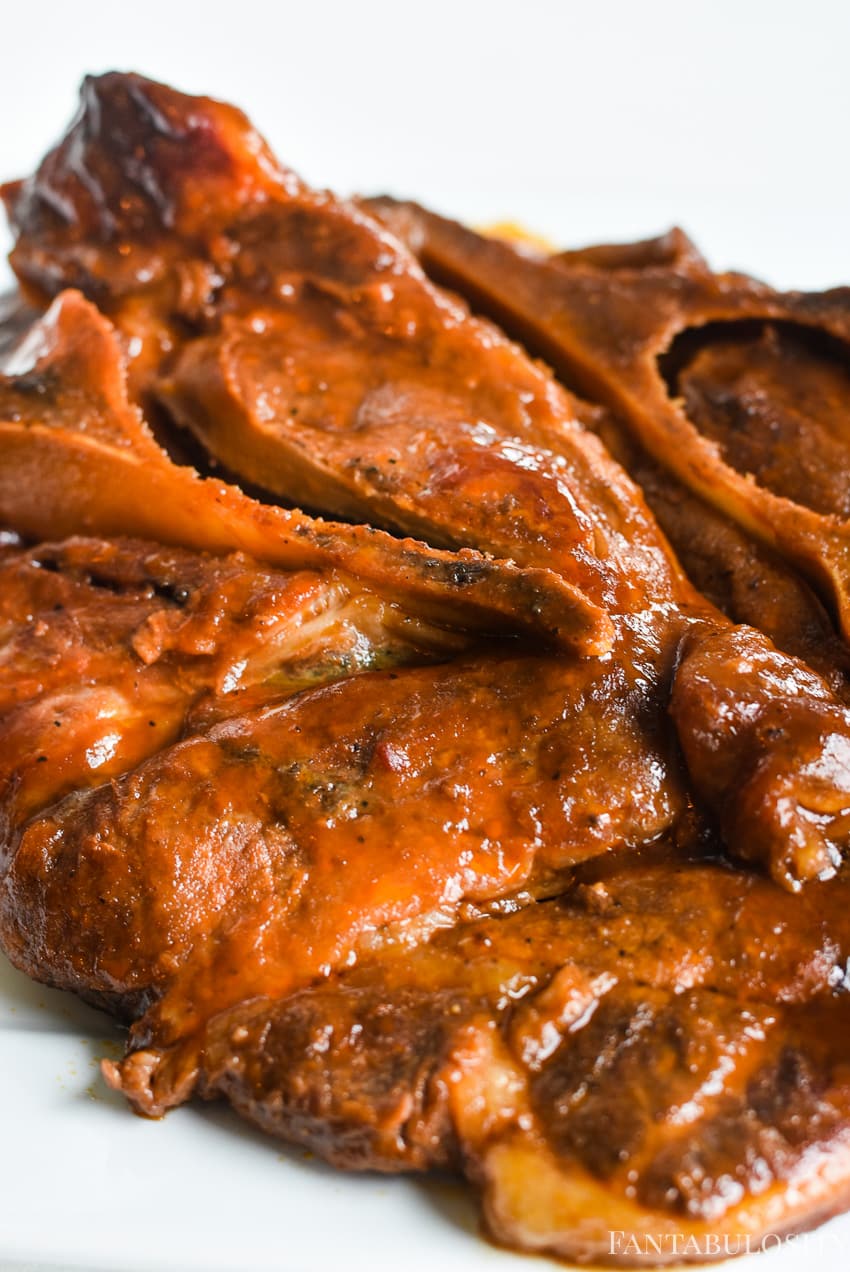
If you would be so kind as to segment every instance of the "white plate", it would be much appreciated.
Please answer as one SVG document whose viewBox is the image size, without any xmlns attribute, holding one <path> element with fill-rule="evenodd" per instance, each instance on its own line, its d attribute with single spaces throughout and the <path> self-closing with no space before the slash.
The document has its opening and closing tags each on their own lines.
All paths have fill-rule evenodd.
<svg viewBox="0 0 850 1272">
<path fill-rule="evenodd" d="M 462 1186 L 451 1180 L 431 1181 L 344 1175 L 253 1131 L 222 1105 L 181 1108 L 159 1122 L 140 1120 L 100 1079 L 98 1059 L 120 1048 L 120 1032 L 104 1017 L 68 996 L 35 985 L 0 958 L 0 1268 L 107 1269 L 111 1272 L 270 1269 L 292 1272 L 325 1272 L 345 1266 L 346 1272 L 418 1272 L 504 1272 L 527 1263 L 484 1243 L 479 1236 L 475 1209 Z"/>
</svg>

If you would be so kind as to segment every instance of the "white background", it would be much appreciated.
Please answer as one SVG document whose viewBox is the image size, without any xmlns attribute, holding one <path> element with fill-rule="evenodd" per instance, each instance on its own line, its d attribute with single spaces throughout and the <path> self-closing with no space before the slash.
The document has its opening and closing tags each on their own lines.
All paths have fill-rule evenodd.
<svg viewBox="0 0 850 1272">
<path fill-rule="evenodd" d="M 20 0 L 2 7 L 3 74 L 0 78 L 0 176 L 24 175 L 64 126 L 74 107 L 76 86 L 86 70 L 137 69 L 186 89 L 232 99 L 247 109 L 284 159 L 310 180 L 345 191 L 388 191 L 426 198 L 438 208 L 484 220 L 520 216 L 566 243 L 650 233 L 678 221 L 692 232 L 718 267 L 743 267 L 780 285 L 823 286 L 850 279 L 848 128 L 850 124 L 850 4 L 825 0 L 560 0 L 428 0 L 415 4 L 357 0 L 262 3 L 244 0 L 37 3 Z"/>
<path fill-rule="evenodd" d="M 850 4 L 674 0 L 490 3 L 251 2 L 30 3 L 2 9 L 3 73 L 0 79 L 0 177 L 25 175 L 72 115 L 77 83 L 86 70 L 138 69 L 187 89 L 233 99 L 247 109 L 284 159 L 311 180 L 346 192 L 391 190 L 480 221 L 519 217 L 565 244 L 646 235 L 679 221 L 691 232 L 718 267 L 743 267 L 780 285 L 823 286 L 850 280 L 848 125 L 850 121 Z M 457 1191 L 442 1185 L 351 1179 L 326 1171 L 251 1134 L 225 1113 L 181 1109 L 161 1124 L 140 1123 L 102 1089 L 94 1065 L 110 1027 L 92 1013 L 31 986 L 0 962 L 0 1268 L 249 1269 L 478 1272 L 544 1268 L 496 1251 L 475 1237 L 474 1213 Z M 847 1268 L 850 1223 L 841 1220 L 803 1246 L 760 1259 L 757 1272 Z"/>
</svg>

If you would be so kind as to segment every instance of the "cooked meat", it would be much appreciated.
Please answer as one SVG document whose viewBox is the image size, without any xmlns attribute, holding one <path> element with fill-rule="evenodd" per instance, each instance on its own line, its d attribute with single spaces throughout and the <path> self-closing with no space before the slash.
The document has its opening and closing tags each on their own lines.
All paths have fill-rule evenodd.
<svg viewBox="0 0 850 1272">
<path fill-rule="evenodd" d="M 108 76 L 87 83 L 81 115 L 32 180 L 5 190 L 18 240 L 12 260 L 24 283 L 45 293 L 72 282 L 98 299 L 139 354 L 132 381 L 141 401 L 157 397 L 229 469 L 277 494 L 347 516 L 361 516 L 453 546 L 472 547 L 558 572 L 574 596 L 585 647 L 599 652 L 609 641 L 626 678 L 638 672 L 658 713 L 671 707 L 694 786 L 721 826 L 730 851 L 765 863 L 788 887 L 834 871 L 848 835 L 850 717 L 816 676 L 772 648 L 757 631 L 736 632 L 691 588 L 636 488 L 581 421 L 582 407 L 499 333 L 429 284 L 409 254 L 364 213 L 310 189 L 276 163 L 239 112 L 131 77 Z M 729 731 L 714 705 L 714 684 L 726 686 L 740 708 Z M 681 277 L 698 284 L 706 269 L 693 260 Z M 805 737 L 803 762 L 795 761 L 794 733 Z"/>
<path fill-rule="evenodd" d="M 610 624 L 605 615 L 554 574 L 543 570 L 518 570 L 512 563 L 491 561 L 474 552 L 442 553 L 410 541 L 399 542 L 368 527 L 335 525 L 259 503 L 220 479 L 200 479 L 191 468 L 177 466 L 159 446 L 140 414 L 127 400 L 122 357 L 109 324 L 77 293 L 65 293 L 6 361 L 6 374 L 0 373 L 0 437 L 4 451 L 0 474 L 0 519 L 31 538 L 56 537 L 80 532 L 137 536 L 216 552 L 241 550 L 281 568 L 331 568 L 365 579 L 378 590 L 432 621 L 457 629 L 533 629 L 556 643 L 599 653 L 610 645 Z"/>
<path fill-rule="evenodd" d="M 850 701 L 850 649 L 840 638 L 826 608 L 796 569 L 742 530 L 735 522 L 694 493 L 648 456 L 626 429 L 610 412 L 601 409 L 593 425 L 612 453 L 636 481 L 693 585 L 734 622 L 758 628 L 783 652 L 800 659 L 817 671 L 844 702 Z"/>
<path fill-rule="evenodd" d="M 348 964 L 378 939 L 410 940 L 483 903 L 556 889 L 569 867 L 614 846 L 651 841 L 671 825 L 683 802 L 683 786 L 672 777 L 668 742 L 626 697 L 617 670 L 591 659 L 576 669 L 557 660 L 478 657 L 470 663 L 355 677 L 222 722 L 161 751 L 120 779 L 52 805 L 26 822 L 12 843 L 0 903 L 4 947 L 25 972 L 92 997 L 117 992 L 158 998 L 134 1030 L 135 1047 L 144 1047 L 146 1089 L 134 1081 L 140 1057 L 127 1060 L 127 1094 L 146 1112 L 157 1113 L 188 1096 L 207 1019 L 259 993 L 286 993 Z"/>
<path fill-rule="evenodd" d="M 795 568 L 680 481 L 668 468 L 652 459 L 630 428 L 608 409 L 583 402 L 582 422 L 599 434 L 614 457 L 633 476 L 695 588 L 735 622 L 759 628 L 784 652 L 802 659 L 820 673 L 843 700 L 850 696 L 850 652 L 838 637 L 825 606 Z M 548 259 L 565 267 L 584 266 L 633 279 L 635 271 L 659 269 L 708 273 L 707 265 L 691 241 L 676 228 L 661 237 L 632 244 L 602 245 L 556 253 Z M 383 198 L 364 201 L 417 251 L 436 277 L 441 277 L 441 263 L 428 252 L 428 215 L 418 207 Z M 754 413 L 760 400 L 747 359 L 751 328 L 742 322 L 740 336 L 729 341 L 733 350 L 744 348 L 737 368 L 749 375 L 751 391 L 745 405 L 735 406 L 731 393 L 699 382 L 689 397 L 688 414 L 708 434 L 710 426 L 699 419 L 700 403 L 709 392 L 716 411 L 721 400 L 728 419 L 733 415 L 740 430 L 743 417 Z M 479 290 L 468 278 L 454 279 L 478 305 L 492 313 L 498 311 L 498 301 Z M 539 259 L 541 253 L 522 239 L 507 238 L 517 258 Z M 809 360 L 810 380 L 805 389 L 820 389 L 822 404 L 824 387 L 816 384 L 817 373 L 825 364 Z M 693 375 L 693 368 L 683 371 L 684 358 L 678 353 L 675 391 Z M 805 414 L 802 387 L 792 378 L 784 388 L 800 398 L 798 414 Z M 683 344 L 696 343 L 705 360 L 713 355 L 698 331 Z M 820 434 L 808 448 L 809 462 L 819 465 Z M 531 330 L 522 331 L 534 348 L 546 347 Z M 842 464 L 838 455 L 831 480 L 839 486 Z M 833 385 L 844 382 L 835 364 L 830 371 Z M 772 453 L 763 436 L 756 440 L 766 458 Z M 834 410 L 838 396 L 833 393 L 828 405 Z M 774 359 L 774 373 L 779 372 L 780 359 Z M 830 431 L 826 412 L 822 428 Z"/>
<path fill-rule="evenodd" d="M 415 209 L 376 205 L 420 250 L 426 267 L 509 320 L 598 401 L 586 402 L 427 277 L 409 250 L 369 213 L 309 188 L 278 164 L 240 112 L 129 75 L 86 81 L 81 114 L 32 179 L 4 188 L 16 238 L 12 264 L 40 320 L 17 308 L 0 343 L 0 736 L 0 943 L 19 968 L 110 1010 L 131 1026 L 126 1057 L 104 1071 L 138 1111 L 155 1116 L 193 1096 L 224 1097 L 255 1123 L 347 1167 L 462 1170 L 481 1191 L 490 1231 L 516 1247 L 599 1261 L 676 1261 L 675 1232 L 695 1240 L 694 1258 L 722 1254 L 706 1238 L 801 1229 L 850 1204 L 848 1032 L 850 769 L 847 651 L 797 567 L 843 602 L 839 485 L 827 467 L 842 455 L 842 366 L 798 333 L 806 323 L 841 337 L 845 299 L 786 299 L 738 277 L 715 278 L 685 236 L 544 257 L 487 241 Z M 806 435 L 811 507 L 794 504 L 793 446 Z M 633 471 L 687 558 L 683 567 L 620 459 Z M 749 600 L 748 579 L 781 584 L 786 603 Z M 776 513 L 767 548 L 752 544 L 753 518 Z M 682 336 L 685 327 L 742 318 L 752 325 Z M 690 525 L 713 536 L 704 553 L 687 543 Z M 281 502 L 361 523 L 324 522 Z M 733 465 L 753 465 L 762 485 L 743 481 Z M 662 1243 L 634 1251 L 628 1235 Z"/>
<path fill-rule="evenodd" d="M 411 243 L 434 276 L 463 292 L 481 310 L 494 316 L 580 390 L 614 411 L 659 465 L 804 572 L 835 609 L 845 640 L 850 634 L 850 528 L 834 495 L 836 461 L 846 468 L 848 449 L 850 288 L 820 294 L 780 293 L 739 274 L 713 275 L 697 252 L 685 248 L 656 252 L 657 264 L 645 247 L 630 261 L 628 249 L 603 249 L 608 255 L 599 264 L 592 251 L 544 257 L 480 235 L 414 205 L 379 198 L 368 205 Z M 687 385 L 689 355 L 706 339 L 734 346 L 778 325 L 795 351 L 792 360 L 774 356 L 772 369 L 761 363 L 750 376 L 750 407 L 754 393 L 763 403 L 748 415 L 749 447 L 719 447 L 714 439 L 718 425 L 695 378 L 686 399 L 702 399 L 693 419 L 670 386 L 684 358 Z M 799 406 L 807 377 L 818 378 L 820 396 L 807 421 Z M 800 485 L 792 470 L 804 462 L 820 490 L 799 503 Z M 781 435 L 800 437 L 805 433 L 805 461 L 781 443 Z M 717 365 L 717 352 L 707 358 L 720 389 L 731 368 Z M 750 464 L 756 451 L 763 456 L 752 472 L 733 467 L 739 461 Z"/>
<path fill-rule="evenodd" d="M 672 388 L 683 400 L 688 417 L 702 434 L 716 443 L 725 462 L 779 496 L 823 515 L 850 521 L 850 484 L 846 478 L 850 451 L 850 350 L 817 341 L 817 333 L 770 322 L 752 328 L 739 324 L 702 335 L 689 358 L 684 347 L 674 351 L 679 365 Z M 848 295 L 848 329 L 850 333 L 850 299 Z"/>
<path fill-rule="evenodd" d="M 342 576 L 305 570 L 286 574 L 262 569 L 243 557 L 214 558 L 139 542 L 75 539 L 59 544 L 6 552 L 0 560 L 0 786 L 7 803 L 7 824 L 16 825 L 65 794 L 125 772 L 183 734 L 308 687 L 368 669 L 448 658 L 466 646 L 462 637 L 431 627 Z"/>
<path fill-rule="evenodd" d="M 668 824 L 677 792 L 647 786 L 664 770 L 663 749 L 634 722 L 631 753 L 617 685 L 599 659 L 580 663 L 585 684 L 561 660 L 493 655 L 431 668 L 366 674 L 261 707 L 291 691 L 287 636 L 298 642 L 306 592 L 314 604 L 320 575 L 273 576 L 238 560 L 218 562 L 169 549 L 78 541 L 61 548 L 8 551 L 3 561 L 3 630 L 11 669 L 30 663 L 28 679 L 0 686 L 26 741 L 45 757 L 6 798 L 4 812 L 20 828 L 11 838 L 0 898 L 0 938 L 20 967 L 135 1020 L 130 1055 L 107 1074 L 141 1110 L 156 1114 L 196 1093 L 225 1096 L 257 1123 L 345 1165 L 389 1169 L 460 1166 L 483 1188 L 490 1228 L 510 1243 L 584 1257 L 609 1255 L 609 1231 L 760 1231 L 765 1186 L 788 1203 L 770 1210 L 771 1231 L 842 1205 L 844 1182 L 843 980 L 850 943 L 843 877 L 793 896 L 758 878 L 668 855 L 589 873 L 559 901 L 533 903 L 522 891 L 546 890 L 562 869 L 631 834 L 623 819 L 631 800 L 633 836 Z M 509 896 L 516 913 L 474 919 L 489 901 Z M 829 1163 L 829 1179 L 809 1173 L 813 1143 Z M 236 662 L 253 710 L 233 718 L 246 701 L 230 683 Z M 7 731 L 4 754 L 22 754 Z"/>
<path fill-rule="evenodd" d="M 602 437 L 612 454 L 635 479 L 695 588 L 735 622 L 760 628 L 783 652 L 802 659 L 820 673 L 843 700 L 850 696 L 850 652 L 838 637 L 824 605 L 794 567 L 756 539 L 651 458 L 630 429 L 609 410 L 585 404 L 582 420 Z M 797 401 L 798 426 L 793 438 L 807 454 L 798 464 L 801 475 L 808 463 L 837 488 L 841 488 L 846 467 L 837 451 L 831 456 L 835 466 L 828 472 L 822 438 L 829 438 L 833 420 L 842 418 L 838 392 L 846 384 L 833 351 L 831 363 L 815 359 L 786 338 L 780 341 L 775 328 L 754 331 L 743 322 L 737 338 L 728 327 L 725 341 L 712 336 L 710 344 L 699 330 L 683 345 L 693 343 L 699 352 L 693 366 L 677 353 L 678 372 L 672 378 L 674 392 L 689 384 L 687 412 L 707 436 L 712 430 L 704 408 L 725 414 L 727 428 L 739 433 L 746 427 L 744 421 L 760 413 L 766 417 L 764 392 L 772 387 L 756 384 L 755 369 L 748 360 L 754 342 L 770 344 L 773 354 L 774 387 Z M 635 244 L 605 245 L 559 253 L 550 259 L 564 265 L 584 265 L 615 272 L 659 268 L 706 271 L 707 267 L 691 241 L 678 229 L 662 237 Z M 703 369 L 715 350 L 728 362 L 727 349 L 738 355 L 737 370 L 748 378 L 746 400 L 737 401 L 727 385 L 710 386 Z M 427 226 L 418 224 L 419 209 L 385 200 L 367 201 L 414 245 L 427 245 Z M 762 462 L 773 462 L 776 431 L 784 426 L 775 419 L 776 401 L 768 393 L 767 405 L 772 417 L 747 426 L 748 446 L 760 448 Z M 783 360 L 778 349 L 791 354 L 792 375 L 777 386 Z M 799 418 L 807 415 L 807 429 L 815 431 L 808 444 L 803 438 Z M 792 469 L 796 458 L 789 439 L 785 455 L 786 470 Z M 528 247 L 514 241 L 514 249 L 525 256 Z M 797 377 L 799 366 L 809 375 Z M 827 385 L 834 389 L 825 402 Z M 746 472 L 745 462 L 735 465 Z M 824 372 L 825 384 L 817 379 Z"/>
<path fill-rule="evenodd" d="M 5 819 L 19 828 L 5 844 L 6 870 L 0 892 L 0 936 L 7 952 L 24 970 L 134 1019 L 134 1051 L 113 1075 L 139 1109 L 156 1114 L 206 1085 L 205 1057 L 225 1012 L 246 1013 L 246 1003 L 301 987 L 381 948 L 405 947 L 466 910 L 531 887 L 545 888 L 568 865 L 623 839 L 651 837 L 670 823 L 682 791 L 659 782 L 670 767 L 663 740 L 648 735 L 634 694 L 635 720 L 624 710 L 615 670 L 591 659 L 574 668 L 552 659 L 489 657 L 415 674 L 401 670 L 345 680 L 258 711 L 255 704 L 290 693 L 303 649 L 300 626 L 323 581 L 317 575 L 270 576 L 239 561 L 217 563 L 166 550 L 80 541 L 63 547 L 8 553 L 3 563 L 4 637 L 11 683 L 0 688 L 16 707 L 5 719 L 4 747 L 17 781 L 6 788 Z M 210 722 L 243 708 L 238 672 L 254 711 L 210 728 Z M 131 766 L 127 777 L 95 785 Z"/>
<path fill-rule="evenodd" d="M 850 1200 L 850 1154 L 845 1143 L 850 1096 L 846 1059 L 850 1018 L 846 993 L 836 998 L 850 944 L 844 881 L 813 885 L 803 900 L 714 864 L 660 862 L 620 864 L 612 877 L 579 883 L 560 900 L 542 902 L 509 916 L 457 925 L 410 952 L 382 952 L 329 983 L 287 996 L 264 995 L 220 1015 L 210 1024 L 198 1083 L 205 1096 L 225 1095 L 250 1120 L 343 1166 L 392 1170 L 446 1166 L 463 1169 L 481 1189 L 489 1228 L 499 1239 L 524 1248 L 604 1261 L 637 1256 L 643 1234 L 659 1242 L 657 1262 L 679 1262 L 687 1238 L 696 1252 L 725 1252 L 719 1238 L 778 1232 L 828 1216 Z M 139 1081 L 147 1083 L 147 1057 L 138 1054 Z"/>
</svg>

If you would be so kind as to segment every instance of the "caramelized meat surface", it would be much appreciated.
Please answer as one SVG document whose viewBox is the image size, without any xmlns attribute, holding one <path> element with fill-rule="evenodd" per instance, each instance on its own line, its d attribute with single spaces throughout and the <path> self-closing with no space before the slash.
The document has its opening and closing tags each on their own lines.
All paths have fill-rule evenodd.
<svg viewBox="0 0 850 1272">
<path fill-rule="evenodd" d="M 706 1250 L 708 1234 L 745 1236 L 811 1222 L 847 1204 L 850 1163 L 841 1133 L 848 1113 L 847 1001 L 833 992 L 843 972 L 831 959 L 848 948 L 843 883 L 814 886 L 801 901 L 764 882 L 714 865 L 661 860 L 621 864 L 612 877 L 584 880 L 562 896 L 499 919 L 485 918 L 442 932 L 414 952 L 365 963 L 330 986 L 310 988 L 283 1000 L 260 999 L 216 1019 L 204 1059 L 203 1091 L 209 1096 L 224 1092 L 249 1119 L 344 1166 L 385 1169 L 461 1166 L 482 1189 L 489 1227 L 501 1240 L 574 1258 L 611 1260 L 613 1231 L 655 1238 L 659 1261 L 677 1261 L 673 1233 Z"/>
<path fill-rule="evenodd" d="M 81 907 L 103 893 L 109 898 L 89 921 L 86 942 L 73 946 L 74 985 L 91 975 L 94 990 L 117 984 L 128 955 L 127 897 L 139 906 L 140 931 L 132 946 L 133 977 L 163 958 L 178 978 L 135 1034 L 160 1049 L 191 1034 L 190 1057 L 205 1017 L 268 988 L 281 992 L 343 966 L 388 925 L 424 926 L 448 922 L 465 902 L 481 904 L 523 891 L 555 888 L 566 868 L 613 845 L 654 838 L 672 822 L 682 792 L 665 776 L 664 748 L 614 708 L 603 719 L 587 711 L 594 693 L 610 698 L 615 687 L 590 675 L 590 684 L 562 682 L 547 662 L 496 662 L 423 673 L 379 673 L 299 696 L 293 703 L 228 721 L 155 757 L 122 781 L 51 808 L 26 825 L 6 881 L 7 912 L 35 957 L 31 932 L 42 931 L 50 951 L 65 946 L 53 924 L 68 922 L 58 902 L 74 879 Z M 159 1112 L 175 1100 L 163 1080 L 150 1100 L 136 1093 L 140 1107 Z M 460 723 L 462 702 L 478 714 L 479 724 Z M 607 750 L 616 764 L 595 765 Z M 180 949 L 187 955 L 185 970 L 176 965 Z M 186 915 L 186 891 L 196 900 Z M 103 839 L 115 854 L 104 860 Z M 117 940 L 116 965 L 108 951 Z"/>
<path fill-rule="evenodd" d="M 835 489 L 843 485 L 834 475 L 847 465 L 848 345 L 850 338 L 850 288 L 815 295 L 779 293 L 741 274 L 713 275 L 697 252 L 679 234 L 635 250 L 609 247 L 544 256 L 490 239 L 414 205 L 379 198 L 368 205 L 412 245 L 433 275 L 464 293 L 481 310 L 494 316 L 582 392 L 611 409 L 661 467 L 805 573 L 835 609 L 845 639 L 850 631 L 850 527 Z M 747 382 L 734 382 L 734 352 L 742 343 L 756 352 Z M 720 424 L 710 385 L 722 400 L 736 399 L 732 423 Z M 793 353 L 789 359 L 778 352 L 777 329 Z M 709 352 L 688 370 L 694 346 Z M 806 496 L 798 474 L 805 469 L 813 486 Z M 801 405 L 817 380 L 817 389 L 809 409 Z M 684 360 L 682 385 L 675 378 Z M 694 417 L 687 411 L 699 399 Z"/>
<path fill-rule="evenodd" d="M 260 504 L 232 485 L 213 478 L 201 479 L 192 468 L 178 465 L 158 444 L 144 419 L 127 398 L 123 359 L 110 325 L 76 292 L 65 293 L 12 351 L 0 368 L 0 431 L 4 460 L 0 470 L 0 517 L 30 538 L 57 537 L 83 531 L 106 535 L 131 535 L 214 552 L 241 550 L 279 567 L 336 569 L 368 581 L 392 600 L 396 598 L 425 618 L 461 630 L 533 629 L 553 643 L 599 653 L 610 646 L 610 626 L 606 616 L 551 571 L 520 570 L 511 562 L 489 560 L 474 552 L 442 553 L 410 540 L 399 542 L 369 527 L 326 523 L 293 510 Z"/>
<path fill-rule="evenodd" d="M 846 351 L 816 339 L 816 333 L 769 323 L 750 331 L 744 326 L 727 332 L 722 329 L 685 361 L 675 377 L 675 391 L 682 397 L 687 414 L 703 435 L 716 443 L 725 462 L 782 498 L 828 517 L 850 520 L 850 487 L 846 478 L 850 446 L 850 364 Z"/>
<path fill-rule="evenodd" d="M 448 658 L 466 646 L 463 638 L 428 625 L 341 576 L 304 570 L 284 573 L 265 570 L 243 557 L 213 558 L 139 542 L 73 539 L 28 550 L 8 550 L 0 561 L 0 737 L 2 741 L 0 784 L 7 801 L 7 816 L 15 825 L 65 794 L 124 773 L 185 733 L 308 687 L 366 670 Z"/>
<path fill-rule="evenodd" d="M 594 426 L 610 450 L 638 484 L 693 585 L 734 622 L 760 629 L 781 651 L 800 659 L 819 673 L 844 703 L 850 698 L 850 648 L 840 639 L 826 606 L 794 566 L 785 561 L 651 459 L 625 427 L 610 412 L 600 411 Z"/>
<path fill-rule="evenodd" d="M 483 238 L 410 205 L 343 203 L 284 170 L 238 110 L 123 74 L 86 81 L 80 115 L 31 179 L 4 188 L 22 294 L 0 318 L 0 822 L 0 945 L 20 969 L 112 1011 L 130 1027 L 126 1056 L 103 1071 L 137 1111 L 154 1117 L 193 1097 L 226 1098 L 251 1121 L 342 1166 L 393 1171 L 451 1167 L 479 1188 L 489 1231 L 506 1244 L 574 1259 L 636 1261 L 611 1235 L 651 1238 L 644 1260 L 675 1262 L 679 1233 L 706 1259 L 718 1234 L 750 1238 L 808 1227 L 850 1204 L 848 1037 L 850 750 L 845 554 L 846 295 L 786 298 L 739 276 L 715 276 L 680 230 L 647 243 L 545 255 Z M 555 364 L 568 388 L 492 322 Z"/>
</svg>

